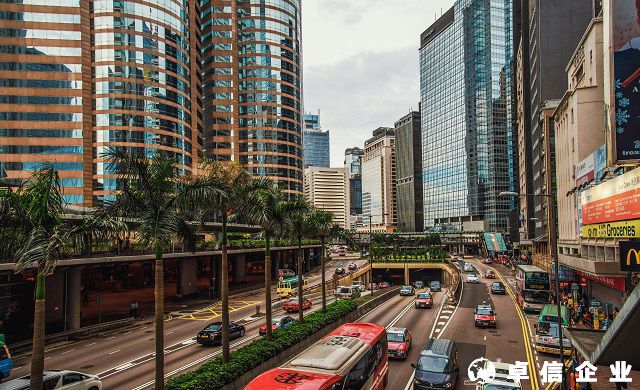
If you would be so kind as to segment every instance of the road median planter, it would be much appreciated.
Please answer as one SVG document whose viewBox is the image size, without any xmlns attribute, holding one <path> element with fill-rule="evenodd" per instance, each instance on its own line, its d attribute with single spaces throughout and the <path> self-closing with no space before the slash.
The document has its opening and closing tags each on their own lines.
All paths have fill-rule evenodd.
<svg viewBox="0 0 640 390">
<path fill-rule="evenodd" d="M 169 380 L 165 385 L 165 390 L 179 390 L 240 389 L 257 376 L 267 370 L 281 365 L 342 324 L 348 322 L 352 322 L 361 316 L 397 294 L 398 288 L 381 293 L 377 297 L 359 307 L 353 300 L 340 300 L 327 305 L 327 313 L 315 312 L 307 315 L 303 324 L 295 324 L 274 331 L 272 342 L 262 338 L 231 352 L 229 363 L 223 364 L 221 357 L 217 357 L 205 363 L 193 372 L 187 373 Z"/>
</svg>

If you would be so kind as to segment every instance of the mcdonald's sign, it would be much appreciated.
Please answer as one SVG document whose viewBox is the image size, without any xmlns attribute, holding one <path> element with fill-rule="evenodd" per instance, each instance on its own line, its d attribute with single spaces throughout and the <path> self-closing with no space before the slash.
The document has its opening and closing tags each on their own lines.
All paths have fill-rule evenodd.
<svg viewBox="0 0 640 390">
<path fill-rule="evenodd" d="M 619 241 L 620 261 L 620 267 L 622 271 L 640 271 L 640 242 Z"/>
</svg>

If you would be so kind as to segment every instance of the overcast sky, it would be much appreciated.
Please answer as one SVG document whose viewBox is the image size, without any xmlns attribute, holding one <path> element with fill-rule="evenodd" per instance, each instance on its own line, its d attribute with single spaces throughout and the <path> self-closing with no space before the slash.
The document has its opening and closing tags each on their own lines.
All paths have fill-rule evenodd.
<svg viewBox="0 0 640 390">
<path fill-rule="evenodd" d="M 322 128 L 330 130 L 331 154 L 331 166 L 343 166 L 344 149 L 354 146 L 363 147 L 364 142 L 375 128 L 382 126 L 393 127 L 394 122 L 412 109 L 417 110 L 419 98 L 418 50 L 419 46 L 419 36 L 442 12 L 446 12 L 453 4 L 453 0 L 303 0 L 303 26 L 304 98 L 305 111 L 317 112 L 320 108 Z"/>
</svg>

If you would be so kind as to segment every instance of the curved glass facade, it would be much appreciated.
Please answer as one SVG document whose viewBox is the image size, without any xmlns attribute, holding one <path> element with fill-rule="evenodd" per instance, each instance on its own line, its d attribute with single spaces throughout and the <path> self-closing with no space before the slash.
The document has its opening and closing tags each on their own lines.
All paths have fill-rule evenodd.
<svg viewBox="0 0 640 390">
<path fill-rule="evenodd" d="M 161 0 L 157 1 L 135 0 L 96 0 L 91 2 L 92 32 L 91 36 L 93 71 L 93 106 L 94 158 L 97 162 L 94 169 L 93 184 L 94 196 L 99 200 L 116 190 L 118 182 L 111 177 L 108 165 L 104 163 L 101 157 L 108 145 L 142 151 L 151 157 L 158 149 L 176 157 L 184 172 L 191 171 L 196 148 L 192 145 L 193 123 L 192 102 L 189 3 L 185 0 Z"/>
<path fill-rule="evenodd" d="M 491 230 L 506 230 L 508 212 L 513 208 L 513 200 L 496 196 L 500 191 L 515 191 L 513 156 L 514 134 L 511 115 L 513 102 L 511 88 L 512 36 L 512 2 L 508 0 L 457 0 L 453 8 L 423 33 L 420 52 L 422 158 L 425 228 L 436 226 L 444 230 L 459 230 L 465 221 L 485 220 Z"/>
<path fill-rule="evenodd" d="M 271 177 L 288 193 L 294 196 L 302 195 L 302 98 L 300 2 L 295 0 L 212 0 L 200 3 L 203 69 L 204 135 L 204 148 L 206 153 L 219 160 L 237 160 L 244 164 L 253 175 Z"/>
</svg>

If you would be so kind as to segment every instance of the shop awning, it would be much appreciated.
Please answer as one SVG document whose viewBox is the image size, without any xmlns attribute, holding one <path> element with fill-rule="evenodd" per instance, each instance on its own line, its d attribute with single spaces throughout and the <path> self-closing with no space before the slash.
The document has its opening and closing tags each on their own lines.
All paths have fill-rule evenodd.
<svg viewBox="0 0 640 390">
<path fill-rule="evenodd" d="M 606 332 L 572 328 L 565 331 L 568 337 L 581 355 L 595 365 L 609 365 L 617 361 L 625 361 L 637 370 L 640 366 L 640 338 L 637 331 L 640 327 L 640 290 L 637 285 L 625 302 L 618 315 L 609 327 Z"/>
</svg>

